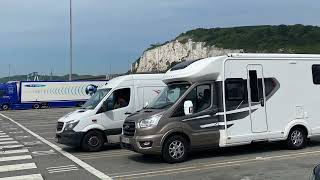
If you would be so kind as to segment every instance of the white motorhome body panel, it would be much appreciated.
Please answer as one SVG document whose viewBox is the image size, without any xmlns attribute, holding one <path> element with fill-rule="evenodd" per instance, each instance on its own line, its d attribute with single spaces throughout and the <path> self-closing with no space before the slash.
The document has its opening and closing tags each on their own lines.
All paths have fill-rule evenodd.
<svg viewBox="0 0 320 180">
<path fill-rule="evenodd" d="M 226 145 L 239 144 L 243 144 L 258 140 L 278 140 L 285 139 L 290 130 L 291 127 L 297 124 L 304 125 L 308 130 L 309 136 L 320 133 L 320 120 L 319 122 L 320 113 L 317 102 L 320 102 L 320 96 L 316 96 L 320 90 L 320 85 L 314 85 L 312 77 L 312 65 L 316 64 L 320 64 L 320 56 L 310 57 L 309 56 L 305 58 L 291 55 L 287 57 L 283 55 L 277 58 L 276 55 L 268 57 L 251 55 L 247 57 L 245 55 L 242 57 L 230 57 L 225 60 L 224 67 L 224 78 L 240 78 L 247 79 L 247 68 L 249 64 L 260 64 L 263 68 L 263 74 L 264 78 L 275 78 L 279 83 L 279 89 L 271 97 L 267 97 L 265 103 L 265 107 L 258 106 L 257 110 L 251 113 L 257 118 L 265 119 L 263 111 L 266 111 L 267 123 L 267 131 L 258 133 L 252 131 L 252 126 L 250 116 L 233 121 L 234 125 L 227 129 L 225 136 L 221 138 L 223 142 L 220 143 Z"/>
<path fill-rule="evenodd" d="M 21 82 L 21 93 L 20 91 L 21 98 L 21 102 L 34 102 L 38 101 L 42 102 L 59 101 L 82 100 L 90 99 L 90 95 L 86 93 L 86 88 L 90 85 L 94 85 L 100 87 L 106 84 L 107 81 L 88 81 L 54 82 L 44 82 L 38 81 L 40 82 Z"/>
</svg>

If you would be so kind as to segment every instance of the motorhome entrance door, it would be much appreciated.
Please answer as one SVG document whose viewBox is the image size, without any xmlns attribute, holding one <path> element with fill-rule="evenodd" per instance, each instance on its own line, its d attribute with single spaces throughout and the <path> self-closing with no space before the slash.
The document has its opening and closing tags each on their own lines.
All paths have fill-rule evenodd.
<svg viewBox="0 0 320 180">
<path fill-rule="evenodd" d="M 264 132 L 268 130 L 267 121 L 266 108 L 265 87 L 263 72 L 263 67 L 262 65 L 258 65 L 254 64 L 256 65 L 248 65 L 247 68 L 247 83 L 248 93 L 249 107 L 251 122 L 251 126 L 252 132 Z"/>
</svg>

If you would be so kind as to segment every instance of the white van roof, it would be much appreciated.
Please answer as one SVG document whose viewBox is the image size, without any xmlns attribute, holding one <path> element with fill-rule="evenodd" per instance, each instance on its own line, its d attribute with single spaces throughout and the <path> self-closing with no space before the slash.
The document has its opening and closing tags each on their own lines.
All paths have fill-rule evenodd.
<svg viewBox="0 0 320 180">
<path fill-rule="evenodd" d="M 109 81 L 108 82 L 108 83 L 100 88 L 101 89 L 117 87 L 120 84 L 125 81 L 134 80 L 162 80 L 164 74 L 133 74 L 129 75 L 125 75 L 114 78 Z"/>
</svg>

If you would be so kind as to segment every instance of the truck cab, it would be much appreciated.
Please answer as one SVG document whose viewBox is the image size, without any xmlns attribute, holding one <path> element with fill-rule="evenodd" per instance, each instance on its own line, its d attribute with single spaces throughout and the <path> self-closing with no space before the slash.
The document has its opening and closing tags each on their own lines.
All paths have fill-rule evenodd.
<svg viewBox="0 0 320 180">
<path fill-rule="evenodd" d="M 58 143 L 64 144 L 75 147 L 80 146 L 86 151 L 97 151 L 101 149 L 105 143 L 118 143 L 120 134 L 122 133 L 122 126 L 125 119 L 130 115 L 143 108 L 145 104 L 157 96 L 166 85 L 162 81 L 163 74 L 157 74 L 153 75 L 145 74 L 143 75 L 127 75 L 115 78 L 108 82 L 108 84 L 98 89 L 94 95 L 79 109 L 64 116 L 58 120 L 56 137 Z"/>
<path fill-rule="evenodd" d="M 10 83 L 0 84 L 0 106 L 2 110 L 8 110 L 12 104 L 17 103 L 18 99 L 17 86 L 15 82 Z"/>
</svg>

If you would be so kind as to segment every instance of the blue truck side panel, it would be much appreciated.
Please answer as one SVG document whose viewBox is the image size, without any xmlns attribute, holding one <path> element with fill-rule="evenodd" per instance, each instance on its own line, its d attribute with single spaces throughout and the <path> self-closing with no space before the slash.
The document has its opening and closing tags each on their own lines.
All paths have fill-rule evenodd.
<svg viewBox="0 0 320 180">
<path fill-rule="evenodd" d="M 3 105 L 9 105 L 10 110 L 11 109 L 30 109 L 34 108 L 34 105 L 37 104 L 41 105 L 43 107 L 72 107 L 79 106 L 85 103 L 87 99 L 79 100 L 60 100 L 45 102 L 26 102 L 22 103 L 21 100 L 21 93 L 22 82 L 14 82 L 12 83 L 6 83 L 0 84 L 0 108 L 1 110 Z M 52 82 L 65 82 L 63 81 L 49 81 Z M 42 83 L 38 81 L 37 81 L 34 83 Z M 27 81 L 31 83 L 33 82 L 29 81 Z"/>
</svg>

